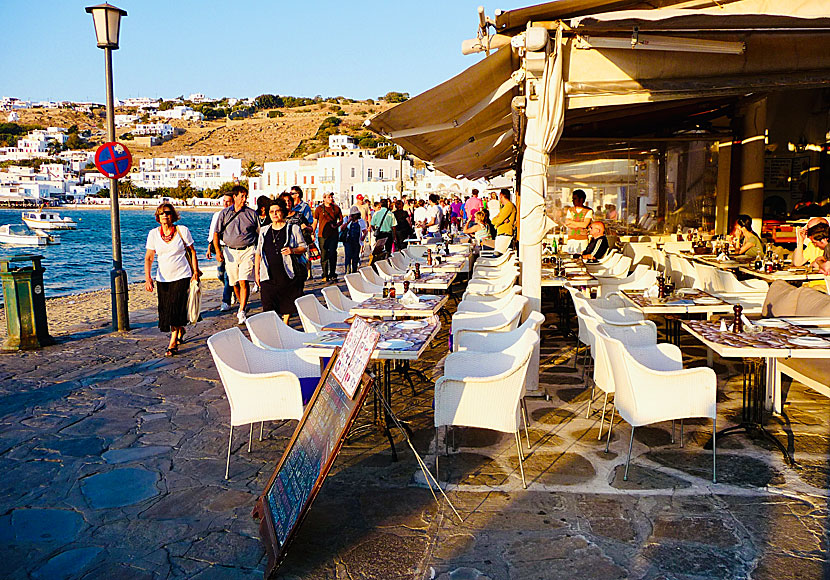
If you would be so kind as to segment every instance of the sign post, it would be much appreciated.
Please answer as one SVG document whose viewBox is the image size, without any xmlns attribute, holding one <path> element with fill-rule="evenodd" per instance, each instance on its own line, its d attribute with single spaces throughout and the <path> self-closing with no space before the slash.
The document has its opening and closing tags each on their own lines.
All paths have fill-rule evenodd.
<svg viewBox="0 0 830 580">
<path fill-rule="evenodd" d="M 101 145 L 95 153 L 95 165 L 102 174 L 110 178 L 111 225 L 112 241 L 112 259 L 111 282 L 112 312 L 113 329 L 121 331 L 129 329 L 128 290 L 126 273 L 123 268 L 122 262 L 120 222 L 118 199 L 118 179 L 128 173 L 132 163 L 132 158 L 128 149 L 124 145 L 114 141 L 115 136 L 111 84 L 111 62 L 108 58 L 107 78 L 108 82 L 108 91 L 107 95 L 108 137 L 109 141 Z"/>
</svg>

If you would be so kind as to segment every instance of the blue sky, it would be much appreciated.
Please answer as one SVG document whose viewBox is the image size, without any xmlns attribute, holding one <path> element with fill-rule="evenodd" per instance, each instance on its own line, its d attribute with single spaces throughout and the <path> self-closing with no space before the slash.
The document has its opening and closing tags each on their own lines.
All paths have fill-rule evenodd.
<svg viewBox="0 0 830 580">
<path fill-rule="evenodd" d="M 200 92 L 210 97 L 251 96 L 266 93 L 301 96 L 344 96 L 352 98 L 375 98 L 391 90 L 417 94 L 447 79 L 481 59 L 480 55 L 461 56 L 461 41 L 476 36 L 477 7 L 483 0 L 355 1 L 307 0 L 298 2 L 239 0 L 110 0 L 129 14 L 122 20 L 120 49 L 114 53 L 115 97 L 172 97 Z M 83 8 L 98 2 L 69 0 L 0 0 L 0 22 L 4 23 L 0 43 L 0 95 L 32 100 L 104 101 L 103 51 L 96 47 L 91 16 Z M 496 8 L 509 9 L 534 3 L 529 1 L 484 5 L 490 17 Z"/>
</svg>

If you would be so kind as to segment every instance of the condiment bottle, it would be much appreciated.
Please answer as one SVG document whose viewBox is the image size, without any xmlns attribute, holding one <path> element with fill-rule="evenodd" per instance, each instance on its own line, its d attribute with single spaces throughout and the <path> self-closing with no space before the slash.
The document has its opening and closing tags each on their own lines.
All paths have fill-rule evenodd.
<svg viewBox="0 0 830 580">
<path fill-rule="evenodd" d="M 388 298 L 395 299 L 396 297 L 396 291 L 394 287 L 395 286 L 389 288 Z"/>
<path fill-rule="evenodd" d="M 431 266 L 432 264 L 432 251 L 429 247 L 427 250 L 427 265 Z"/>
<path fill-rule="evenodd" d="M 404 281 L 403 283 L 403 287 L 404 293 L 408 292 L 409 291 L 410 283 L 409 281 Z"/>
<path fill-rule="evenodd" d="M 421 278 L 421 274 L 420 265 L 419 263 L 416 263 L 414 269 L 414 275 L 416 280 Z"/>
<path fill-rule="evenodd" d="M 741 304 L 737 304 L 733 307 L 734 315 L 733 325 L 732 329 L 734 333 L 742 333 L 743 331 L 742 308 Z"/>
</svg>

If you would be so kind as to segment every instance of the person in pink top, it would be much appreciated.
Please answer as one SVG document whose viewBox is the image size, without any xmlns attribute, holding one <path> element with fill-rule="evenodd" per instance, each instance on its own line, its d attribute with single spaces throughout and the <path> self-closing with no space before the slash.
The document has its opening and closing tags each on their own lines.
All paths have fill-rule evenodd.
<svg viewBox="0 0 830 580">
<path fill-rule="evenodd" d="M 483 208 L 483 204 L 482 200 L 478 198 L 478 193 L 479 193 L 477 189 L 473 189 L 471 193 L 471 197 L 466 201 L 465 205 L 465 209 L 466 217 L 467 221 L 471 220 L 476 214 L 479 210 L 480 212 Z"/>
</svg>

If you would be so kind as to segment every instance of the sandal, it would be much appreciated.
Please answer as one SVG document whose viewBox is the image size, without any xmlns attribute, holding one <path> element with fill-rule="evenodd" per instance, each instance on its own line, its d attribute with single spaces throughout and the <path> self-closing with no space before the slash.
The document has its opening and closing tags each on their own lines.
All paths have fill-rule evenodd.
<svg viewBox="0 0 830 580">
<path fill-rule="evenodd" d="M 184 328 L 182 328 L 181 333 L 177 340 L 177 345 L 185 344 L 184 335 L 186 331 Z"/>
<path fill-rule="evenodd" d="M 170 357 L 178 354 L 178 350 L 177 346 L 172 348 L 168 348 L 164 356 L 166 357 Z"/>
</svg>

